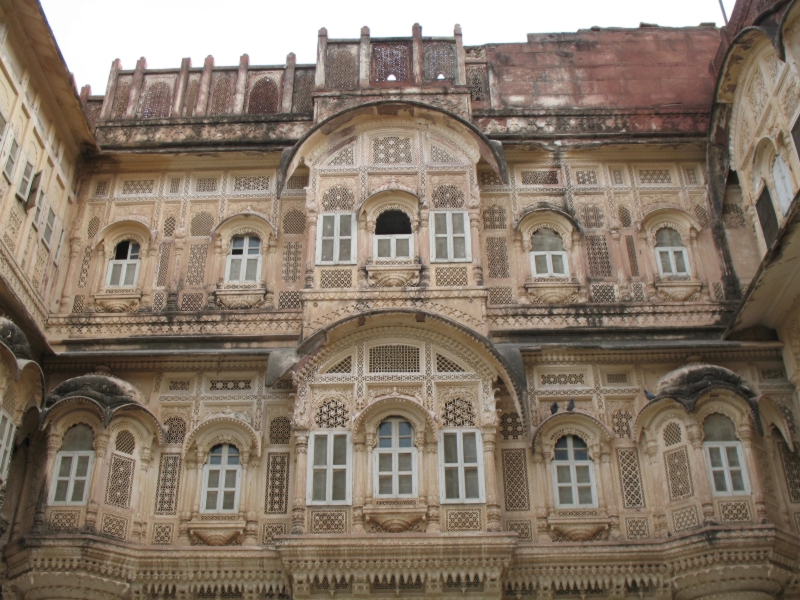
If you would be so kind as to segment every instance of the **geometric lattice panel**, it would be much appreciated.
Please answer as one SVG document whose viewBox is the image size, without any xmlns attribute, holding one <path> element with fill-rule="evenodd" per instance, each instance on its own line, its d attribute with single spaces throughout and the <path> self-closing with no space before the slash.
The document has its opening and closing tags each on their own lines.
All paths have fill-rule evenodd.
<svg viewBox="0 0 800 600">
<path fill-rule="evenodd" d="M 617 455 L 621 488 L 622 494 L 623 506 L 628 509 L 645 508 L 645 503 L 644 494 L 637 451 L 635 448 L 617 448 Z"/>
<path fill-rule="evenodd" d="M 135 460 L 112 454 L 106 489 L 105 502 L 107 505 L 114 506 L 121 508 L 128 508 L 130 505 L 135 465 Z"/>
<path fill-rule="evenodd" d="M 124 541 L 127 536 L 128 525 L 129 523 L 127 519 L 119 516 L 108 514 L 103 514 L 101 519 L 100 534 L 112 538 Z"/>
<path fill-rule="evenodd" d="M 181 465 L 181 454 L 175 453 L 165 453 L 161 455 L 159 467 L 154 514 L 159 515 L 172 515 L 176 514 L 177 506 Z"/>
<path fill-rule="evenodd" d="M 492 237 L 486 239 L 487 248 L 488 270 L 488 278 L 506 278 L 510 277 L 508 249 L 506 239 L 501 237 Z"/>
<path fill-rule="evenodd" d="M 347 533 L 348 517 L 348 512 L 345 510 L 311 510 L 309 516 L 309 533 L 316 533 L 341 534 Z"/>
<path fill-rule="evenodd" d="M 718 502 L 719 519 L 721 523 L 740 523 L 752 521 L 750 506 L 748 500 L 741 500 L 739 501 L 722 501 Z"/>
<path fill-rule="evenodd" d="M 290 457 L 290 453 L 267 453 L 267 469 L 265 499 L 265 514 L 283 514 L 287 512 L 288 508 L 289 471 Z"/>
<path fill-rule="evenodd" d="M 455 509 L 446 511 L 446 531 L 450 532 L 457 531 L 482 531 L 483 527 L 482 522 L 482 513 L 480 509 Z"/>
<path fill-rule="evenodd" d="M 530 503 L 526 455 L 526 449 L 518 449 L 505 449 L 501 450 L 503 471 L 503 478 L 505 494 L 505 508 L 507 512 L 530 511 Z"/>
<path fill-rule="evenodd" d="M 628 540 L 645 539 L 650 538 L 649 527 L 649 521 L 647 517 L 625 517 L 626 536 Z"/>
<path fill-rule="evenodd" d="M 532 533 L 532 525 L 531 521 L 523 520 L 507 520 L 505 530 L 518 533 L 518 541 L 532 541 L 533 538 Z"/>
<path fill-rule="evenodd" d="M 272 545 L 276 535 L 283 535 L 288 534 L 288 528 L 286 523 L 264 523 L 262 530 L 262 538 L 261 545 Z"/>
<path fill-rule="evenodd" d="M 692 505 L 678 510 L 672 511 L 673 529 L 678 533 L 686 531 L 689 531 L 700 528 L 701 526 L 696 506 Z"/>
<path fill-rule="evenodd" d="M 693 484 L 686 445 L 681 447 L 664 453 L 664 457 L 670 500 L 674 501 L 693 496 Z"/>
<path fill-rule="evenodd" d="M 792 452 L 782 440 L 778 445 L 779 446 L 788 492 L 792 503 L 800 503 L 800 457 L 797 452 Z"/>
<path fill-rule="evenodd" d="M 450 400 L 445 403 L 442 413 L 442 419 L 444 427 L 475 427 L 475 410 L 473 404 L 467 400 L 456 398 Z"/>
<path fill-rule="evenodd" d="M 48 517 L 48 530 L 52 532 L 74 532 L 78 531 L 81 514 L 81 510 L 51 510 Z"/>
<path fill-rule="evenodd" d="M 513 440 L 522 439 L 524 434 L 524 428 L 520 416 L 516 413 L 503 413 L 500 419 L 500 433 L 503 440 Z"/>
<path fill-rule="evenodd" d="M 154 524 L 153 527 L 151 537 L 151 545 L 164 546 L 168 546 L 172 545 L 174 524 Z"/>
</svg>

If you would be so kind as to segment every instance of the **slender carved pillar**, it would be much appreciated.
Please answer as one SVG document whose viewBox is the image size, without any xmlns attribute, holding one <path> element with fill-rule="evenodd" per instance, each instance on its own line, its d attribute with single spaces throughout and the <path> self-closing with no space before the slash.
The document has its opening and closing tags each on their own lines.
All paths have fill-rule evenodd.
<svg viewBox="0 0 800 600">
<path fill-rule="evenodd" d="M 79 259 L 81 252 L 81 242 L 80 237 L 76 236 L 69 239 L 69 261 L 67 267 L 67 273 L 64 280 L 60 304 L 60 310 L 63 314 L 71 311 L 70 301 L 71 296 L 68 292 L 73 289 L 72 283 L 75 278 L 75 273 L 82 263 Z"/>
<path fill-rule="evenodd" d="M 714 523 L 715 519 L 711 488 L 707 473 L 706 465 L 703 448 L 703 436 L 701 426 L 697 424 L 692 424 L 687 427 L 687 436 L 691 444 L 695 460 L 691 460 L 693 482 L 695 486 L 696 495 L 701 501 L 704 523 L 706 525 Z"/>
<path fill-rule="evenodd" d="M 495 455 L 496 445 L 496 427 L 482 428 L 484 463 L 484 472 L 486 491 L 487 528 L 489 532 L 502 531 L 501 518 L 501 511 L 498 496 L 498 490 Z"/>
<path fill-rule="evenodd" d="M 295 495 L 292 507 L 292 523 L 291 534 L 302 534 L 305 530 L 306 498 L 306 482 L 308 442 L 308 431 L 295 431 L 296 474 L 295 485 Z"/>
<path fill-rule="evenodd" d="M 469 216 L 471 235 L 471 242 L 472 262 L 474 266 L 474 284 L 480 286 L 484 285 L 483 277 L 482 258 L 480 236 L 480 214 L 476 211 L 470 211 Z"/>
<path fill-rule="evenodd" d="M 424 462 L 425 466 L 424 473 L 426 480 L 427 501 L 426 528 L 426 533 L 438 533 L 441 531 L 440 518 L 440 502 L 438 474 L 438 446 L 436 440 L 434 439 L 425 443 L 424 452 Z"/>
<path fill-rule="evenodd" d="M 367 462 L 367 458 L 366 445 L 364 439 L 354 439 L 353 453 L 353 533 L 364 533 L 364 524 L 363 508 L 365 501 L 365 496 L 371 496 L 366 478 Z"/>
<path fill-rule="evenodd" d="M 749 425 L 745 425 L 738 430 L 737 434 L 742 444 L 743 452 L 753 501 L 756 515 L 756 522 L 764 522 L 768 520 L 768 513 L 765 501 L 765 497 L 761 479 L 759 476 L 759 467 L 755 458 L 755 450 L 753 444 L 753 431 Z"/>
</svg>

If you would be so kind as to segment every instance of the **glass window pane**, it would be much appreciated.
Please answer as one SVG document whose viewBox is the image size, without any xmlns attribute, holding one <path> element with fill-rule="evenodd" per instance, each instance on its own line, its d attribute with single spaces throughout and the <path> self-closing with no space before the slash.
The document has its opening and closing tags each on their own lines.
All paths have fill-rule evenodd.
<svg viewBox="0 0 800 600">
<path fill-rule="evenodd" d="M 345 435 L 335 435 L 333 442 L 333 465 L 345 465 L 346 463 L 347 439 Z"/>
<path fill-rule="evenodd" d="M 574 452 L 574 459 L 577 461 L 584 461 L 588 460 L 588 450 L 582 449 L 575 449 Z"/>
<path fill-rule="evenodd" d="M 324 215 L 322 222 L 322 236 L 327 238 L 334 236 L 335 226 L 335 221 L 333 215 Z"/>
<path fill-rule="evenodd" d="M 558 274 L 564 274 L 565 272 L 563 259 L 562 255 L 557 254 L 553 254 L 551 258 L 552 258 L 553 269 L 553 273 Z"/>
<path fill-rule="evenodd" d="M 391 257 L 391 239 L 378 239 L 377 242 L 377 248 L 378 254 L 376 255 L 380 258 L 387 258 Z"/>
<path fill-rule="evenodd" d="M 661 265 L 662 273 L 667 274 L 672 274 L 672 269 L 669 257 L 669 251 L 659 251 L 659 257 Z"/>
<path fill-rule="evenodd" d="M 463 235 L 465 232 L 465 221 L 463 213 L 452 213 L 451 220 L 452 218 L 452 231 L 454 235 Z"/>
<path fill-rule="evenodd" d="M 68 480 L 58 480 L 56 485 L 56 489 L 54 497 L 54 501 L 61 502 L 66 501 L 67 490 L 68 486 Z"/>
<path fill-rule="evenodd" d="M 445 469 L 445 495 L 447 499 L 459 499 L 458 467 L 449 467 Z"/>
<path fill-rule="evenodd" d="M 740 466 L 738 452 L 736 447 L 729 446 L 725 448 L 728 464 L 729 467 L 734 468 Z"/>
<path fill-rule="evenodd" d="M 238 449 L 234 446 L 229 446 L 227 462 L 228 465 L 239 465 L 239 454 Z"/>
<path fill-rule="evenodd" d="M 410 245 L 408 239 L 396 239 L 396 257 L 401 258 L 405 258 L 410 256 Z"/>
<path fill-rule="evenodd" d="M 384 437 L 391 437 L 392 433 L 392 422 L 388 421 L 380 423 L 379 430 L 379 436 Z"/>
<path fill-rule="evenodd" d="M 232 251 L 239 251 L 237 252 L 232 252 L 235 254 L 241 254 L 244 247 L 244 238 L 237 236 L 232 239 L 232 245 L 231 247 Z"/>
<path fill-rule="evenodd" d="M 593 504 L 591 486 L 578 486 L 578 503 L 582 505 Z"/>
<path fill-rule="evenodd" d="M 542 274 L 540 275 L 548 274 L 548 270 L 547 259 L 546 255 L 534 255 L 535 274 Z"/>
<path fill-rule="evenodd" d="M 135 282 L 136 265 L 130 263 L 126 265 L 126 268 L 124 282 L 124 286 L 134 286 Z"/>
<path fill-rule="evenodd" d="M 723 470 L 714 470 L 712 473 L 713 475 L 715 490 L 719 492 L 723 492 L 727 491 L 727 487 Z"/>
<path fill-rule="evenodd" d="M 560 461 L 564 461 L 569 460 L 569 451 L 566 449 L 556 449 L 555 452 L 555 460 Z"/>
<path fill-rule="evenodd" d="M 340 216 L 340 228 L 339 232 L 341 237 L 350 237 L 351 235 L 352 218 L 350 214 L 344 214 Z"/>
<path fill-rule="evenodd" d="M 128 258 L 133 259 L 138 259 L 139 257 L 140 248 L 139 243 L 131 242 L 129 249 L 129 254 Z M 51 212 L 52 215 L 52 209 Z"/>
<path fill-rule="evenodd" d="M 379 455 L 379 461 L 378 470 L 381 472 L 392 472 L 392 454 L 383 453 Z"/>
<path fill-rule="evenodd" d="M 234 506 L 235 492 L 233 491 L 227 491 L 223 493 L 222 510 L 233 510 Z"/>
<path fill-rule="evenodd" d="M 573 503 L 572 487 L 558 487 L 559 503 L 562 505 L 569 505 Z"/>
<path fill-rule="evenodd" d="M 230 261 L 229 278 L 232 281 L 237 281 L 240 279 L 241 265 L 241 259 L 233 259 Z"/>
<path fill-rule="evenodd" d="M 405 421 L 400 421 L 398 424 L 398 431 L 400 436 L 411 436 L 413 432 L 411 425 Z"/>
<path fill-rule="evenodd" d="M 447 433 L 443 435 L 444 441 L 444 462 L 447 464 L 458 463 L 457 444 L 457 434 L 453 433 Z"/>
<path fill-rule="evenodd" d="M 412 479 L 411 475 L 402 475 L 398 477 L 398 494 L 412 494 Z"/>
<path fill-rule="evenodd" d="M 218 465 L 222 464 L 222 457 L 221 452 L 213 451 L 212 452 L 209 457 L 209 464 L 214 465 Z"/>
<path fill-rule="evenodd" d="M 237 473 L 235 470 L 226 470 L 225 475 L 225 488 L 236 488 Z"/>
<path fill-rule="evenodd" d="M 582 484 L 591 483 L 589 469 L 588 465 L 579 465 L 575 467 L 576 475 L 576 482 Z"/>
<path fill-rule="evenodd" d="M 476 435 L 474 432 L 463 434 L 463 452 L 464 462 L 467 464 L 472 464 L 477 463 L 477 458 Z"/>
<path fill-rule="evenodd" d="M 570 467 L 566 465 L 560 465 L 556 467 L 557 479 L 558 483 L 571 483 L 571 476 Z"/>
<path fill-rule="evenodd" d="M 260 248 L 260 242 L 259 238 L 254 237 L 250 237 L 248 243 L 248 254 L 257 254 Z"/>
<path fill-rule="evenodd" d="M 206 497 L 206 507 L 205 505 L 206 510 L 216 510 L 217 496 L 217 491 L 208 491 Z"/>
<path fill-rule="evenodd" d="M 449 257 L 447 245 L 447 238 L 443 237 L 436 237 L 435 241 L 436 259 L 448 259 Z"/>
<path fill-rule="evenodd" d="M 77 477 L 85 477 L 87 476 L 89 461 L 89 456 L 86 455 L 78 457 L 75 475 Z"/>
<path fill-rule="evenodd" d="M 382 448 L 391 448 L 392 446 L 392 438 L 390 437 L 383 437 L 379 438 L 379 447 Z"/>
<path fill-rule="evenodd" d="M 745 489 L 744 483 L 741 470 L 736 469 L 730 471 L 731 480 L 731 484 L 734 491 L 744 491 Z"/>
<path fill-rule="evenodd" d="M 122 270 L 122 264 L 117 263 L 112 265 L 112 269 L 110 281 L 110 285 L 115 286 L 120 285 Z"/>
<path fill-rule="evenodd" d="M 251 258 L 246 261 L 245 281 L 256 281 L 257 277 L 258 258 Z"/>
<path fill-rule="evenodd" d="M 80 480 L 75 480 L 71 500 L 73 502 L 82 502 L 84 497 L 84 492 L 86 484 L 86 480 L 82 479 L 78 479 Z"/>
<path fill-rule="evenodd" d="M 333 239 L 323 239 L 321 246 L 321 260 L 328 262 L 333 261 L 333 253 L 334 243 Z"/>
<path fill-rule="evenodd" d="M 709 453 L 711 464 L 713 468 L 721 468 L 723 465 L 721 456 L 720 449 L 716 447 L 709 447 Z"/>
<path fill-rule="evenodd" d="M 215 489 L 219 487 L 220 476 L 220 472 L 218 469 L 214 469 L 208 471 L 207 487 Z"/>
<path fill-rule="evenodd" d="M 471 499 L 479 498 L 479 490 L 478 471 L 476 467 L 464 468 L 465 486 L 465 490 L 466 498 Z"/>
<path fill-rule="evenodd" d="M 675 260 L 676 270 L 677 273 L 686 273 L 687 271 L 686 267 L 685 258 L 683 251 L 675 251 L 673 254 Z"/>
<path fill-rule="evenodd" d="M 337 470 L 333 472 L 333 479 L 332 500 L 346 500 L 346 472 L 343 470 Z"/>
<path fill-rule="evenodd" d="M 453 259 L 462 259 L 466 258 L 466 242 L 464 237 L 453 237 Z"/>
<path fill-rule="evenodd" d="M 69 477 L 71 472 L 72 464 L 73 457 L 69 456 L 61 456 L 61 462 L 59 468 L 59 477 Z"/>
<path fill-rule="evenodd" d="M 314 436 L 314 466 L 327 466 L 327 436 L 321 435 Z"/>
<path fill-rule="evenodd" d="M 436 213 L 434 216 L 434 233 L 440 235 L 448 233 L 446 213 Z"/>
<path fill-rule="evenodd" d="M 412 458 L 410 453 L 398 453 L 398 471 L 403 472 L 408 472 L 412 470 Z"/>
<path fill-rule="evenodd" d="M 410 437 L 402 437 L 398 439 L 399 443 L 399 447 L 402 448 L 410 448 L 412 445 L 412 438 Z"/>
<path fill-rule="evenodd" d="M 571 441 L 572 439 L 572 444 L 574 448 L 578 448 L 585 449 L 587 448 L 587 445 L 585 441 L 581 438 L 577 436 L 570 436 Z"/>
<path fill-rule="evenodd" d="M 338 259 L 341 261 L 351 261 L 351 239 L 347 238 L 348 239 L 340 239 L 339 244 L 339 255 Z"/>
<path fill-rule="evenodd" d="M 312 493 L 312 499 L 315 501 L 326 501 L 326 471 L 322 470 L 315 470 L 313 474 Z"/>
<path fill-rule="evenodd" d="M 379 494 L 392 494 L 392 475 L 383 475 L 379 477 Z"/>
</svg>

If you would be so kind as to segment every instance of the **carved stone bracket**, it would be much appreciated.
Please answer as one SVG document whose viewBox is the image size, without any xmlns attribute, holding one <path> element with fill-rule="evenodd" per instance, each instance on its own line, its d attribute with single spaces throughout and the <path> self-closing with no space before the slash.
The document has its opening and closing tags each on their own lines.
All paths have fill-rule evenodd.
<svg viewBox="0 0 800 600">
<path fill-rule="evenodd" d="M 94 302 L 97 308 L 97 312 L 117 313 L 134 312 L 139 307 L 142 296 L 142 289 L 134 289 L 126 290 L 103 291 L 94 295 Z"/>
<path fill-rule="evenodd" d="M 702 282 L 695 280 L 656 280 L 655 285 L 658 295 L 663 301 L 672 302 L 681 302 L 696 299 L 702 290 Z"/>
<path fill-rule="evenodd" d="M 366 267 L 371 287 L 414 287 L 419 285 L 421 268 L 420 264 L 390 265 L 373 264 Z"/>
<path fill-rule="evenodd" d="M 548 281 L 526 282 L 525 287 L 532 302 L 539 304 L 565 304 L 579 302 L 582 286 L 577 281 L 564 279 L 555 279 Z"/>
</svg>

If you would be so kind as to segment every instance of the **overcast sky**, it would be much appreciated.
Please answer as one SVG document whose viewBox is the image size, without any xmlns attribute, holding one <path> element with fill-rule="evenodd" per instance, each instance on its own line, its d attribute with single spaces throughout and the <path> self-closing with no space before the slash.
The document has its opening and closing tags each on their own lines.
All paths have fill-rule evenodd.
<svg viewBox="0 0 800 600">
<path fill-rule="evenodd" d="M 191 57 L 193 66 L 202 66 L 205 56 L 213 55 L 217 66 L 238 64 L 241 53 L 249 54 L 251 65 L 284 65 L 287 53 L 295 52 L 299 64 L 316 62 L 316 38 L 319 27 L 326 27 L 331 38 L 358 38 L 363 25 L 369 26 L 373 37 L 410 36 L 413 22 L 420 22 L 425 36 L 452 36 L 454 23 L 461 23 L 465 45 L 525 41 L 527 32 L 569 32 L 596 26 L 637 27 L 641 21 L 666 26 L 693 26 L 703 22 L 723 23 L 719 0 L 573 0 L 479 1 L 406 0 L 402 2 L 380 2 L 373 0 L 296 0 L 279 2 L 259 0 L 40 0 L 70 70 L 75 74 L 77 85 L 91 84 L 93 94 L 104 95 L 111 61 L 120 57 L 124 69 L 133 69 L 138 58 L 145 55 L 149 68 L 179 68 L 182 57 Z M 723 0 L 729 17 L 735 0 Z"/>
</svg>

